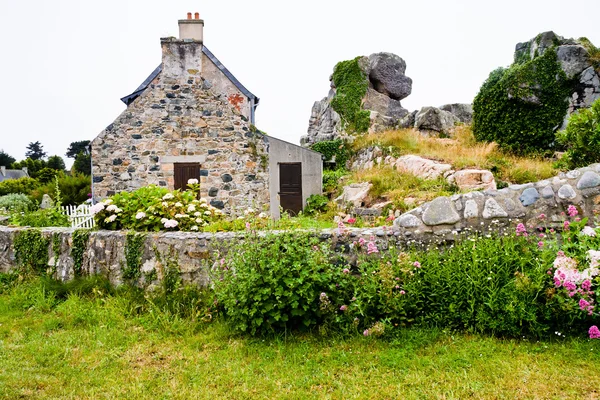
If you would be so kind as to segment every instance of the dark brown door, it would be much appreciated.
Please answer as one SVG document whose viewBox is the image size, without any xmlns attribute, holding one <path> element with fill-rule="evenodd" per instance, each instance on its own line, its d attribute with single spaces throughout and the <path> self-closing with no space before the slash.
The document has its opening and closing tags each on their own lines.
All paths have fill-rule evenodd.
<svg viewBox="0 0 600 400">
<path fill-rule="evenodd" d="M 301 163 L 284 163 L 279 164 L 280 186 L 280 190 L 279 194 L 280 200 L 280 205 L 285 213 L 287 211 L 291 215 L 296 215 L 303 209 L 302 194 L 302 172 Z"/>
<path fill-rule="evenodd" d="M 200 163 L 174 163 L 174 189 L 178 189 L 187 190 L 187 183 L 189 179 L 200 179 Z"/>
</svg>

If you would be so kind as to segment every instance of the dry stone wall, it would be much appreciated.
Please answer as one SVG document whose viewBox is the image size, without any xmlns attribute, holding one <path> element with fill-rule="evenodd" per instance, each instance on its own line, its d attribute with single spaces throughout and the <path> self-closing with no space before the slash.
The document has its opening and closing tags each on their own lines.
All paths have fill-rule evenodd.
<svg viewBox="0 0 600 400">
<path fill-rule="evenodd" d="M 540 225 L 540 215 L 544 214 L 548 224 L 553 227 L 560 228 L 564 219 L 564 213 L 569 205 L 575 205 L 582 216 L 592 217 L 600 211 L 600 163 L 587 167 L 560 174 L 554 178 L 534 183 L 515 185 L 499 190 L 491 190 L 461 194 L 450 197 L 440 197 L 406 213 L 397 218 L 394 223 L 403 235 L 421 240 L 433 236 L 450 238 L 458 233 L 467 230 L 485 232 L 507 228 L 512 229 L 519 221 L 532 229 Z"/>
<path fill-rule="evenodd" d="M 213 93 L 197 66 L 202 53 L 201 42 L 183 41 L 169 38 L 162 39 L 163 55 L 163 71 L 133 103 L 92 142 L 93 178 L 93 189 L 95 198 L 103 198 L 123 190 L 131 191 L 150 184 L 174 188 L 174 163 L 196 162 L 200 164 L 201 196 L 207 198 L 213 206 L 224 209 L 229 212 L 242 210 L 250 206 L 269 203 L 268 176 L 268 142 L 262 135 L 253 133 L 247 118 L 224 98 Z"/>
</svg>

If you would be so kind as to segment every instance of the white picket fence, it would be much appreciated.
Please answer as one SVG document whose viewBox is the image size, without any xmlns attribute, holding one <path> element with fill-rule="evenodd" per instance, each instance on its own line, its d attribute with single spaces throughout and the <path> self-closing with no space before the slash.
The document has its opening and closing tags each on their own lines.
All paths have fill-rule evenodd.
<svg viewBox="0 0 600 400">
<path fill-rule="evenodd" d="M 71 205 L 62 207 L 63 211 L 69 218 L 71 222 L 71 227 L 76 228 L 91 228 L 95 227 L 95 221 L 90 211 L 90 205 L 86 204 L 75 206 Z"/>
</svg>

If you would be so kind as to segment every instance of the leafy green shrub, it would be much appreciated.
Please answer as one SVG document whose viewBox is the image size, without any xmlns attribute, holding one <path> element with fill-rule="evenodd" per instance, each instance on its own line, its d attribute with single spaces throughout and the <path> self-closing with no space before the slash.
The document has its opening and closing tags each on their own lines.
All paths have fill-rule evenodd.
<svg viewBox="0 0 600 400">
<path fill-rule="evenodd" d="M 332 108 L 340 115 L 344 129 L 349 132 L 363 133 L 367 131 L 370 125 L 370 111 L 362 109 L 362 100 L 366 93 L 368 86 L 368 79 L 365 73 L 361 69 L 359 65 L 360 56 L 352 60 L 341 61 L 334 67 L 333 80 L 337 92 L 331 102 Z"/>
<path fill-rule="evenodd" d="M 329 200 L 326 196 L 322 195 L 314 194 L 307 199 L 307 204 L 304 210 L 304 214 L 309 215 L 314 215 L 314 214 L 326 211 Z"/>
<path fill-rule="evenodd" d="M 27 177 L 23 178 L 7 180 L 0 182 L 0 196 L 16 193 L 28 194 L 37 187 L 39 186 L 39 182 L 35 179 Z"/>
<path fill-rule="evenodd" d="M 515 63 L 507 69 L 499 68 L 492 72 L 474 99 L 473 132 L 478 141 L 495 141 L 504 149 L 517 153 L 532 153 L 548 149 L 553 145 L 555 137 L 555 129 L 561 125 L 567 109 L 567 99 L 569 92 L 568 81 L 558 62 L 554 47 L 545 51 L 543 55 L 522 63 Z"/>
<path fill-rule="evenodd" d="M 222 259 L 218 268 L 214 272 L 215 289 L 219 303 L 224 309 L 228 320 L 234 329 L 252 334 L 295 329 L 305 329 L 320 324 L 327 309 L 334 304 L 343 284 L 344 278 L 340 268 L 334 268 L 330 263 L 331 251 L 317 239 L 309 234 L 296 232 L 276 235 L 259 236 L 255 234 L 247 237 L 244 243 L 229 251 L 227 259 Z"/>
<path fill-rule="evenodd" d="M 346 142 L 340 139 L 318 142 L 312 145 L 311 144 L 311 149 L 320 153 L 323 155 L 326 162 L 332 159 L 335 159 L 335 169 L 337 170 L 346 168 L 346 164 L 351 154 L 349 146 Z M 329 169 L 330 163 L 325 164 L 325 169 Z"/>
<path fill-rule="evenodd" d="M 3 209 L 7 214 L 18 213 L 24 213 L 32 211 L 37 208 L 36 204 L 31 201 L 25 194 L 16 193 L 3 196 L 0 196 L 0 212 L 1 214 Z"/>
<path fill-rule="evenodd" d="M 63 173 L 58 173 L 58 185 L 61 195 L 61 201 L 63 205 L 78 205 L 83 203 L 88 199 L 91 192 L 91 177 L 76 173 L 72 175 L 67 175 Z M 52 181 L 30 191 L 30 197 L 39 203 L 42 199 L 44 194 L 47 194 L 55 200 L 56 183 Z"/>
<path fill-rule="evenodd" d="M 589 109 L 582 109 L 571 116 L 566 129 L 557 135 L 557 141 L 568 149 L 566 153 L 560 161 L 569 169 L 581 167 L 600 161 L 600 98 L 593 103 Z"/>
<path fill-rule="evenodd" d="M 190 184 L 190 190 L 182 191 L 177 190 L 173 191 L 153 185 L 141 188 L 133 192 L 121 192 L 93 206 L 91 210 L 95 216 L 98 226 L 102 229 L 116 230 L 125 229 L 131 229 L 141 231 L 157 231 L 167 229 L 190 231 L 198 231 L 211 222 L 220 219 L 224 215 L 221 211 L 210 205 L 203 199 L 198 200 L 199 184 Z"/>
<path fill-rule="evenodd" d="M 323 190 L 328 193 L 336 191 L 340 183 L 340 179 L 344 176 L 348 174 L 349 172 L 343 169 L 337 170 L 323 170 Z"/>
<path fill-rule="evenodd" d="M 41 227 L 67 227 L 71 226 L 68 216 L 63 213 L 58 207 L 47 209 L 40 209 L 32 212 L 12 214 L 11 223 L 18 226 Z"/>
</svg>

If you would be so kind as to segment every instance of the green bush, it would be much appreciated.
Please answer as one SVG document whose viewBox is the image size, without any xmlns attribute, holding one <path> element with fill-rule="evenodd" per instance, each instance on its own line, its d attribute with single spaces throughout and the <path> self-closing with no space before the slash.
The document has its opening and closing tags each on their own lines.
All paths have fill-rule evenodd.
<svg viewBox="0 0 600 400">
<path fill-rule="evenodd" d="M 18 193 L 10 194 L 4 196 L 0 196 L 0 212 L 1 214 L 3 209 L 6 214 L 18 213 L 24 213 L 32 211 L 36 209 L 37 205 L 28 197 L 24 194 Z"/>
<path fill-rule="evenodd" d="M 121 192 L 104 201 L 98 203 L 91 208 L 99 228 L 112 230 L 129 229 L 140 231 L 158 231 L 167 229 L 189 231 L 198 231 L 211 222 L 219 219 L 224 215 L 221 211 L 209 205 L 204 199 L 198 200 L 199 184 L 190 184 L 190 190 L 183 191 L 177 190 L 173 191 L 153 185 L 141 188 L 133 192 Z"/>
<path fill-rule="evenodd" d="M 41 209 L 31 212 L 13 214 L 11 220 L 11 224 L 19 226 L 40 227 L 67 227 L 71 226 L 68 216 L 63 213 L 58 207 L 47 209 Z"/>
<path fill-rule="evenodd" d="M 11 179 L 0 182 L 0 196 L 16 193 L 20 193 L 28 195 L 32 191 L 39 186 L 39 182 L 35 179 L 28 177 L 16 179 Z"/>
<path fill-rule="evenodd" d="M 545 51 L 543 55 L 522 63 L 515 63 L 508 69 L 499 68 L 492 72 L 474 99 L 473 132 L 478 141 L 496 141 L 501 148 L 517 153 L 533 153 L 549 149 L 554 145 L 555 131 L 562 123 L 568 106 L 569 83 L 557 60 L 555 49 L 551 48 Z"/>
<path fill-rule="evenodd" d="M 328 193 L 333 192 L 337 189 L 340 183 L 340 179 L 349 172 L 344 169 L 340 169 L 338 170 L 323 170 L 323 190 Z"/>
<path fill-rule="evenodd" d="M 83 203 L 88 199 L 91 192 L 91 177 L 82 174 L 76 173 L 72 175 L 68 175 L 63 173 L 58 173 L 58 185 L 60 192 L 62 205 L 78 205 Z M 40 203 L 44 194 L 47 194 L 54 199 L 55 197 L 56 185 L 54 180 L 52 180 L 43 185 L 33 189 L 29 193 L 31 198 Z"/>
<path fill-rule="evenodd" d="M 307 215 L 312 215 L 326 211 L 329 200 L 325 195 L 312 194 L 307 200 L 307 204 L 303 212 Z"/>
<path fill-rule="evenodd" d="M 561 161 L 567 168 L 571 169 L 585 166 L 600 161 L 600 98 L 593 103 L 589 109 L 582 109 L 571 116 L 566 129 L 557 135 L 557 141 L 568 149 Z"/>
<path fill-rule="evenodd" d="M 331 253 L 328 247 L 320 243 L 318 239 L 308 234 L 297 232 L 277 235 L 259 236 L 255 234 L 247 237 L 244 243 L 229 251 L 229 256 L 221 261 L 217 269 L 213 271 L 217 299 L 225 311 L 229 323 L 236 330 L 252 334 L 309 328 L 320 324 L 330 308 L 337 304 L 337 297 L 344 280 L 340 268 L 332 268 L 330 263 Z"/>
<path fill-rule="evenodd" d="M 325 162 L 335 159 L 335 169 L 337 170 L 346 168 L 346 164 L 351 155 L 349 146 L 346 142 L 340 139 L 318 142 L 312 145 L 311 149 L 320 153 L 323 154 Z M 325 163 L 325 169 L 331 169 L 328 163 Z"/>
</svg>

